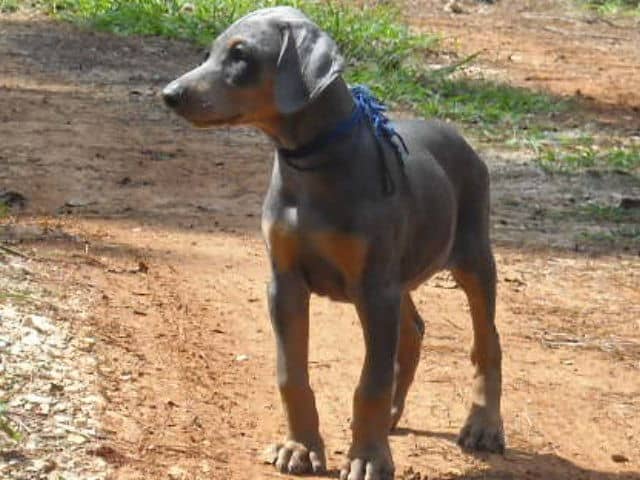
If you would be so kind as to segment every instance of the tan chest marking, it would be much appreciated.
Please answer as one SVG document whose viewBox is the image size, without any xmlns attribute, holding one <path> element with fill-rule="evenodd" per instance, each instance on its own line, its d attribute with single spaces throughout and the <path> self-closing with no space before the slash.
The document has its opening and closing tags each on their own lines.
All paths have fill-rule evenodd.
<svg viewBox="0 0 640 480">
<path fill-rule="evenodd" d="M 312 233 L 309 238 L 314 249 L 318 251 L 321 256 L 326 259 L 340 271 L 348 283 L 354 283 L 360 280 L 365 264 L 367 253 L 367 243 L 363 238 L 347 234 L 332 232 Z"/>
<path fill-rule="evenodd" d="M 271 256 L 276 268 L 281 271 L 286 271 L 294 268 L 299 259 L 303 247 L 306 252 L 310 252 L 326 260 L 340 272 L 348 283 L 354 283 L 360 280 L 365 264 L 368 251 L 368 243 L 363 238 L 353 235 L 329 231 L 325 232 L 316 232 L 301 235 L 296 229 L 297 219 L 294 211 L 285 213 L 283 221 L 271 222 L 263 222 L 262 229 Z"/>
</svg>

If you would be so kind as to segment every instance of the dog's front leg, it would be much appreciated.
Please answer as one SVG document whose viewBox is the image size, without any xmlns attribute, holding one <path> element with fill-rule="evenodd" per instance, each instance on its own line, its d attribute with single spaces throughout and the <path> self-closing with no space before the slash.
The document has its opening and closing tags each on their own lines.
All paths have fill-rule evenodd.
<svg viewBox="0 0 640 480">
<path fill-rule="evenodd" d="M 388 435 L 391 424 L 391 411 L 394 377 L 394 370 L 399 333 L 401 292 L 388 286 L 365 290 L 356 305 L 363 329 L 366 348 L 365 360 L 359 383 L 354 396 L 352 427 L 352 443 L 348 456 L 348 460 L 341 472 L 341 480 L 388 480 L 393 478 L 394 467 L 388 441 Z"/>
<path fill-rule="evenodd" d="M 276 272 L 269 286 L 268 293 L 270 313 L 277 344 L 277 378 L 288 426 L 288 436 L 284 443 L 271 446 L 267 453 L 269 461 L 274 464 L 281 472 L 299 474 L 325 471 L 326 463 L 323 442 L 319 433 L 319 422 L 314 395 L 309 385 L 308 368 L 309 291 L 301 275 L 293 272 L 281 273 Z"/>
</svg>

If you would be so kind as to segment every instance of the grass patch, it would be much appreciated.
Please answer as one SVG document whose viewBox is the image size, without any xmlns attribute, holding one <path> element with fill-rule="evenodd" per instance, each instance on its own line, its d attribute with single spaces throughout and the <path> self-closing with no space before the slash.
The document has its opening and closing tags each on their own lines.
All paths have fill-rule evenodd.
<svg viewBox="0 0 640 480">
<path fill-rule="evenodd" d="M 17 11 L 21 5 L 21 1 L 19 0 L 0 0 L 0 13 L 7 13 Z"/>
<path fill-rule="evenodd" d="M 634 248 L 640 246 L 640 227 L 633 225 L 625 225 L 595 232 L 581 232 L 579 238 L 590 243 L 616 245 L 621 245 L 628 248 Z"/>
<path fill-rule="evenodd" d="M 406 25 L 397 21 L 398 9 L 384 5 L 367 8 L 356 8 L 345 3 L 308 0 L 260 0 L 256 1 L 240 0 L 224 0 L 220 1 L 202 0 L 41 0 L 36 3 L 49 12 L 68 20 L 102 30 L 123 34 L 157 35 L 193 41 L 201 45 L 206 45 L 237 19 L 255 9 L 280 5 L 294 6 L 303 10 L 338 42 L 345 57 L 356 62 L 367 61 L 377 64 L 382 72 L 398 68 L 418 51 L 425 51 L 437 43 L 437 37 L 412 34 Z"/>
<path fill-rule="evenodd" d="M 577 233 L 575 239 L 579 242 L 595 245 L 621 247 L 627 250 L 640 248 L 640 210 L 636 208 L 623 208 L 619 206 L 589 203 L 582 205 L 578 205 L 573 208 L 558 211 L 550 212 L 551 217 L 557 221 L 561 222 L 568 219 L 582 226 L 581 231 Z"/>
<path fill-rule="evenodd" d="M 563 108 L 557 100 L 546 95 L 491 82 L 452 78 L 451 74 L 472 58 L 466 59 L 454 66 L 430 71 L 425 68 L 426 58 L 438 46 L 438 37 L 413 33 L 402 20 L 402 13 L 398 8 L 382 2 L 360 8 L 340 1 L 321 2 L 310 0 L 213 1 L 209 0 L 36 0 L 35 5 L 53 15 L 89 27 L 121 34 L 157 35 L 193 41 L 201 45 L 207 44 L 239 17 L 257 8 L 277 5 L 290 5 L 302 9 L 337 41 L 344 56 L 350 63 L 346 76 L 347 82 L 368 84 L 380 98 L 397 106 L 406 108 L 428 117 L 435 116 L 474 125 L 482 124 L 483 137 L 499 138 L 500 132 L 518 130 L 531 118 Z"/>
<path fill-rule="evenodd" d="M 605 15 L 614 15 L 625 14 L 640 15 L 640 0 L 581 0 L 580 3 L 593 10 Z"/>
<path fill-rule="evenodd" d="M 0 291 L 0 301 L 12 300 L 16 302 L 29 302 L 35 300 L 27 294 L 20 293 L 4 292 Z"/>
<path fill-rule="evenodd" d="M 538 162 L 545 171 L 564 173 L 573 173 L 586 170 L 607 171 L 618 171 L 630 174 L 640 174 L 640 146 L 620 147 L 608 149 L 602 149 L 592 145 L 586 145 L 578 139 L 574 139 L 573 143 L 551 148 L 547 147 L 542 149 L 538 156 Z"/>
<path fill-rule="evenodd" d="M 594 204 L 589 204 L 580 207 L 571 212 L 571 216 L 577 220 L 582 220 L 598 222 L 607 222 L 619 224 L 624 223 L 633 223 L 640 222 L 640 210 L 636 209 L 627 209 L 617 206 Z"/>
<path fill-rule="evenodd" d="M 20 433 L 13 427 L 7 415 L 7 407 L 4 402 L 0 402 L 0 432 L 4 433 L 7 437 L 16 442 L 20 441 L 22 437 Z"/>
</svg>

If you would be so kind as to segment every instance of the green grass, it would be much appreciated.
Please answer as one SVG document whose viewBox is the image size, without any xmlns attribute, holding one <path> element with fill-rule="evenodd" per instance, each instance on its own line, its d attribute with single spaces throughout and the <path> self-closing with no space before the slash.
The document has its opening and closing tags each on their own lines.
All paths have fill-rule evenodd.
<svg viewBox="0 0 640 480">
<path fill-rule="evenodd" d="M 562 109 L 562 103 L 547 95 L 482 80 L 454 79 L 450 75 L 471 59 L 465 59 L 457 65 L 434 71 L 425 67 L 426 59 L 438 45 L 438 37 L 413 33 L 404 22 L 399 8 L 382 2 L 361 8 L 346 2 L 322 2 L 311 0 L 259 1 L 237 0 L 166 0 L 35 0 L 35 5 L 53 15 L 91 28 L 123 34 L 157 35 L 189 40 L 201 45 L 207 44 L 237 18 L 256 8 L 276 5 L 291 5 L 302 9 L 336 40 L 349 64 L 346 77 L 350 83 L 363 83 L 369 85 L 376 94 L 396 107 L 406 108 L 427 117 L 435 116 L 465 123 L 472 126 L 481 125 L 481 135 L 490 139 L 499 137 L 501 131 L 521 131 L 532 118 Z"/>
<path fill-rule="evenodd" d="M 608 149 L 598 148 L 593 145 L 586 145 L 578 139 L 574 139 L 572 144 L 566 144 L 555 147 L 546 147 L 539 153 L 538 162 L 544 169 L 551 172 L 572 173 L 586 170 L 607 171 L 617 171 L 632 174 L 640 174 L 640 146 L 618 147 Z"/>
<path fill-rule="evenodd" d="M 598 222 L 607 222 L 619 224 L 622 223 L 640 223 L 640 211 L 637 209 L 627 209 L 616 206 L 596 204 L 588 204 L 578 208 L 571 212 L 571 216 L 577 220 L 584 220 Z"/>
<path fill-rule="evenodd" d="M 633 208 L 626 209 L 619 206 L 596 203 L 587 203 L 589 204 L 577 205 L 572 208 L 553 211 L 548 213 L 555 221 L 560 222 L 570 219 L 574 224 L 583 226 L 584 230 L 576 234 L 576 241 L 583 242 L 596 246 L 600 245 L 617 246 L 626 249 L 637 249 L 640 245 L 640 210 Z"/>
<path fill-rule="evenodd" d="M 640 227 L 633 225 L 624 225 L 595 232 L 581 232 L 579 235 L 580 239 L 592 243 L 599 244 L 620 245 L 632 248 L 640 246 Z"/>
<path fill-rule="evenodd" d="M 21 293 L 4 292 L 0 291 L 0 301 L 10 300 L 20 302 L 26 302 L 35 300 L 27 294 Z"/>
<path fill-rule="evenodd" d="M 6 414 L 7 412 L 7 407 L 5 403 L 0 401 L 0 432 L 2 432 L 8 437 L 14 441 L 19 441 L 22 436 L 12 425 Z"/>
<path fill-rule="evenodd" d="M 398 12 L 393 7 L 381 6 L 362 9 L 335 2 L 321 2 L 310 0 L 260 0 L 256 1 L 240 0 L 191 0 L 39 0 L 37 4 L 59 17 L 99 29 L 124 34 L 155 35 L 190 40 L 202 45 L 206 45 L 238 18 L 255 9 L 279 5 L 288 5 L 301 8 L 338 42 L 346 58 L 359 62 L 366 60 L 378 65 L 382 71 L 397 69 L 418 51 L 424 51 L 438 42 L 434 36 L 412 34 L 406 25 L 396 20 Z"/>
<path fill-rule="evenodd" d="M 19 0 L 0 0 L 0 13 L 2 13 L 13 12 L 18 10 L 22 2 Z"/>
<path fill-rule="evenodd" d="M 602 14 L 609 15 L 627 14 L 640 15 L 640 0 L 580 0 L 580 3 Z"/>
</svg>

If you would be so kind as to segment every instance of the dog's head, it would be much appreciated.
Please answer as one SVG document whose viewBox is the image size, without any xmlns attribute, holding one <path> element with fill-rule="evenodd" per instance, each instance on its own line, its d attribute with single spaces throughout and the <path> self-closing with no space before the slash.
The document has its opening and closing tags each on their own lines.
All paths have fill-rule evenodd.
<svg viewBox="0 0 640 480">
<path fill-rule="evenodd" d="M 283 116 L 297 112 L 314 99 L 339 76 L 343 68 L 343 60 L 334 41 L 298 9 L 287 7 L 274 7 L 253 12 L 234 23 L 214 41 L 205 62 L 167 85 L 162 92 L 165 103 L 177 113 L 195 125 L 202 127 L 221 125 L 242 124 L 265 126 Z"/>
</svg>

